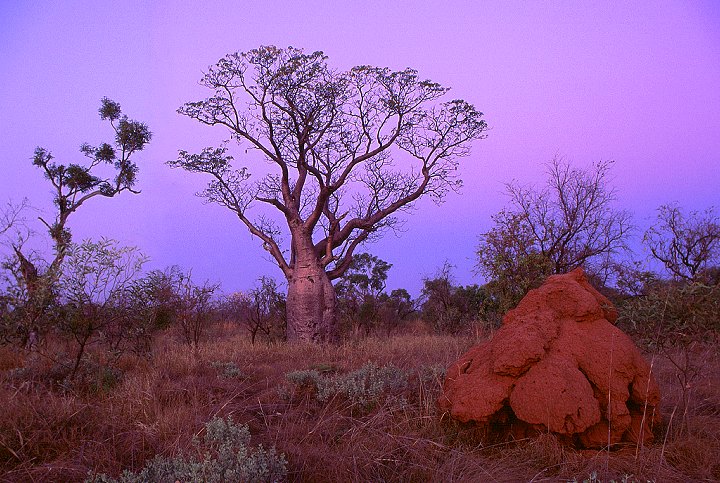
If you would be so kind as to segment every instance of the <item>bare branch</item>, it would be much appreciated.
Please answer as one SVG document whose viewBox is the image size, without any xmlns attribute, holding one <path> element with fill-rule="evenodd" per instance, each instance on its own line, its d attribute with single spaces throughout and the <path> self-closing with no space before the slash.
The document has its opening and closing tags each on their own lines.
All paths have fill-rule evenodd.
<svg viewBox="0 0 720 483">
<path fill-rule="evenodd" d="M 646 232 L 643 240 L 654 258 L 661 262 L 669 273 L 676 279 L 695 280 L 702 275 L 704 270 L 720 264 L 720 218 L 715 212 L 715 207 L 710 207 L 701 213 L 694 211 L 688 215 L 684 214 L 680 207 L 674 204 L 662 205 L 658 210 L 657 223 Z"/>
<path fill-rule="evenodd" d="M 3 235 L 19 225 L 24 224 L 25 220 L 22 215 L 25 210 L 29 207 L 29 201 L 25 197 L 22 201 L 16 204 L 11 201 L 7 202 L 4 207 L 0 207 L 0 236 Z"/>
<path fill-rule="evenodd" d="M 487 276 L 493 290 L 498 290 L 507 310 L 520 300 L 530 288 L 537 286 L 550 273 L 564 273 L 581 266 L 593 275 L 605 280 L 614 256 L 627 249 L 626 238 L 632 227 L 629 213 L 614 207 L 616 192 L 609 184 L 610 162 L 600 162 L 585 170 L 573 167 L 561 158 L 554 158 L 547 166 L 547 184 L 541 189 L 512 182 L 506 186 L 513 206 L 493 216 L 494 227 L 482 236 L 478 251 L 478 271 Z"/>
</svg>

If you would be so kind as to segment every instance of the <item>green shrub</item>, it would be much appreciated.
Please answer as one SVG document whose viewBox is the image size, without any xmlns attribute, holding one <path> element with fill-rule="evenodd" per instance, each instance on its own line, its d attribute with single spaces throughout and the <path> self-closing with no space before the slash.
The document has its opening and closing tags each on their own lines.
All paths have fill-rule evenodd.
<svg viewBox="0 0 720 483">
<path fill-rule="evenodd" d="M 230 481 L 255 482 L 272 482 L 285 480 L 287 475 L 286 462 L 283 454 L 277 454 L 274 448 L 266 449 L 261 445 L 254 448 L 248 446 L 250 441 L 250 435 L 247 425 L 236 425 L 230 417 L 226 419 L 216 417 L 206 423 L 203 443 L 194 441 L 202 457 L 194 458 L 181 455 L 173 458 L 158 456 L 148 462 L 144 468 L 137 473 L 126 470 L 118 479 L 111 478 L 104 474 L 89 476 L 85 483 L 139 483 L 144 482 L 173 483 L 177 481 L 190 482 L 220 483 Z"/>
<path fill-rule="evenodd" d="M 373 406 L 386 393 L 400 392 L 407 388 L 408 380 L 408 373 L 393 365 L 379 366 L 373 363 L 369 363 L 356 370 L 345 374 L 323 375 L 317 370 L 306 370 L 296 371 L 286 374 L 286 378 L 292 383 L 298 386 L 309 388 L 313 391 L 317 400 L 324 404 L 335 397 L 343 397 L 353 404 L 365 407 Z"/>
<path fill-rule="evenodd" d="M 621 304 L 619 324 L 626 330 L 634 335 L 639 344 L 645 349 L 655 352 L 662 352 L 667 348 L 688 346 L 696 342 L 713 342 L 720 331 L 720 284 L 708 285 L 697 283 L 664 282 L 656 285 L 641 296 L 633 297 Z"/>
</svg>

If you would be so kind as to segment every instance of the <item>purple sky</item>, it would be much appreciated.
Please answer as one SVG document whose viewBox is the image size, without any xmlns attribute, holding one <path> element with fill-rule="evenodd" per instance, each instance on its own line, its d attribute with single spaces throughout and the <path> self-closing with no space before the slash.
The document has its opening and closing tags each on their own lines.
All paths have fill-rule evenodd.
<svg viewBox="0 0 720 483">
<path fill-rule="evenodd" d="M 332 66 L 343 70 L 359 64 L 418 69 L 420 75 L 453 88 L 449 98 L 464 98 L 483 111 L 491 129 L 487 139 L 475 143 L 471 157 L 461 160 L 465 188 L 438 207 L 426 200 L 409 218 L 401 238 L 391 235 L 365 249 L 392 263 L 389 288 L 405 287 L 418 294 L 422 276 L 432 275 L 446 260 L 455 265 L 459 284 L 482 282 L 472 274 L 478 235 L 490 228 L 490 216 L 507 204 L 503 183 L 516 179 L 522 183 L 542 182 L 545 163 L 558 153 L 580 166 L 603 159 L 615 159 L 614 177 L 622 205 L 634 212 L 636 224 L 644 231 L 660 204 L 675 201 L 692 210 L 720 203 L 720 1 L 603 2 L 351 1 L 256 2 L 94 1 L 35 2 L 4 0 L 0 4 L 0 203 L 28 196 L 35 207 L 51 212 L 50 188 L 30 161 L 35 146 L 46 147 L 62 162 L 81 161 L 80 143 L 98 144 L 110 139 L 109 128 L 96 114 L 103 95 L 119 102 L 130 117 L 147 123 L 155 135 L 152 142 L 136 159 L 140 166 L 139 197 L 125 193 L 113 199 L 95 199 L 76 213 L 70 223 L 76 240 L 104 235 L 141 248 L 151 259 L 150 269 L 176 264 L 192 271 L 197 278 L 221 281 L 226 291 L 248 289 L 262 273 L 283 278 L 261 248 L 231 213 L 192 196 L 205 185 L 204 178 L 168 168 L 163 162 L 176 157 L 178 149 L 195 151 L 228 137 L 222 129 L 205 127 L 174 112 L 185 102 L 203 98 L 209 93 L 197 83 L 204 70 L 225 54 L 269 44 L 325 51 Z"/>
</svg>

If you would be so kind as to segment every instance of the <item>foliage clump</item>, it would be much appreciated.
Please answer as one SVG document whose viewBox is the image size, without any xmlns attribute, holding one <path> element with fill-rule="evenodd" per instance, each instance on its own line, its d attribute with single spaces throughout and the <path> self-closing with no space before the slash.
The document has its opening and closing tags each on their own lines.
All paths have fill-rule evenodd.
<svg viewBox="0 0 720 483">
<path fill-rule="evenodd" d="M 247 425 L 237 425 L 231 417 L 225 418 L 215 417 L 205 425 L 205 435 L 202 443 L 195 441 L 200 457 L 181 455 L 171 458 L 157 456 L 149 462 L 137 473 L 126 470 L 117 480 L 104 474 L 92 475 L 86 479 L 86 483 L 124 483 L 192 481 L 200 481 L 208 483 L 219 483 L 228 481 L 261 482 L 285 480 L 287 475 L 285 455 L 276 453 L 275 448 L 265 449 L 262 445 L 250 447 L 250 433 Z"/>
<path fill-rule="evenodd" d="M 652 350 L 660 349 L 665 345 L 672 346 L 693 341 L 710 341 L 720 330 L 720 284 L 708 285 L 699 282 L 683 283 L 666 282 L 659 283 L 642 296 L 630 299 L 623 306 L 623 321 L 630 331 L 634 333 L 641 344 Z"/>
<path fill-rule="evenodd" d="M 335 287 L 338 297 L 338 309 L 342 331 L 347 332 L 351 330 L 356 334 L 364 332 L 366 336 L 375 331 L 382 330 L 386 335 L 402 328 L 416 312 L 417 301 L 413 301 L 406 289 L 395 289 L 388 294 L 385 290 L 389 270 L 393 265 L 367 252 L 353 255 L 348 271 L 336 282 Z"/>
<path fill-rule="evenodd" d="M 315 369 L 290 372 L 285 376 L 289 381 L 297 386 L 310 388 L 315 397 L 319 402 L 326 403 L 336 397 L 347 399 L 351 404 L 366 408 L 374 406 L 385 393 L 397 393 L 402 391 L 408 386 L 408 374 L 403 370 L 393 365 L 378 366 L 374 363 L 368 363 L 356 370 L 345 374 L 323 375 Z"/>
<path fill-rule="evenodd" d="M 244 377 L 244 375 L 239 367 L 232 361 L 228 362 L 217 361 L 211 363 L 211 366 L 219 370 L 219 376 L 226 379 L 239 378 Z"/>
<path fill-rule="evenodd" d="M 446 262 L 434 278 L 425 278 L 423 282 L 422 297 L 423 301 L 421 309 L 422 318 L 438 333 L 457 334 L 469 332 L 478 323 L 490 328 L 499 326 L 500 316 L 497 309 L 497 303 L 485 286 L 471 285 L 466 286 L 456 285 L 452 275 L 452 266 Z"/>
</svg>

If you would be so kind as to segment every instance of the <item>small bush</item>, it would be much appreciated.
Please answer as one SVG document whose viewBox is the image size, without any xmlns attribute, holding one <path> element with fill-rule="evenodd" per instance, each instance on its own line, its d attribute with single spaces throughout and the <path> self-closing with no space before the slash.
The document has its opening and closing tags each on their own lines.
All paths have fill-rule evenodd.
<svg viewBox="0 0 720 483">
<path fill-rule="evenodd" d="M 582 483 L 602 483 L 603 480 L 599 478 L 597 472 L 592 472 L 588 477 L 582 480 L 579 480 L 574 477 L 571 483 L 578 483 L 582 481 Z M 613 479 L 608 482 L 610 483 L 630 483 L 636 481 L 632 475 L 623 475 L 621 479 L 617 480 Z"/>
<path fill-rule="evenodd" d="M 419 382 L 424 385 L 432 384 L 436 384 L 441 387 L 446 375 L 446 368 L 444 365 L 436 364 L 430 365 L 423 365 L 418 368 L 417 375 Z"/>
<path fill-rule="evenodd" d="M 91 475 L 86 479 L 86 483 L 134 483 L 149 482 L 201 481 L 208 483 L 220 483 L 228 481 L 258 482 L 285 481 L 287 474 L 287 463 L 283 454 L 277 454 L 274 448 L 267 450 L 260 445 L 254 448 L 248 446 L 250 441 L 250 435 L 247 425 L 236 425 L 230 417 L 226 419 L 216 417 L 206 423 L 203 443 L 194 441 L 201 458 L 194 458 L 181 455 L 174 458 L 158 456 L 151 460 L 140 472 L 136 473 L 126 470 L 117 480 L 104 475 Z"/>
<path fill-rule="evenodd" d="M 292 383 L 303 388 L 310 388 L 318 401 L 325 403 L 337 396 L 343 397 L 353 404 L 367 408 L 372 407 L 385 392 L 399 392 L 407 388 L 408 373 L 393 365 L 379 366 L 373 363 L 367 363 L 359 369 L 346 374 L 323 376 L 317 369 L 297 371 L 286 374 L 286 378 Z"/>
<path fill-rule="evenodd" d="M 680 346 L 701 341 L 705 342 L 712 341 L 720 331 L 720 284 L 710 285 L 695 283 L 664 282 L 658 284 L 642 296 L 631 298 L 622 305 L 620 322 L 635 336 L 639 344 L 652 351 L 661 351 L 666 346 Z"/>
<path fill-rule="evenodd" d="M 107 393 L 114 389 L 122 380 L 123 374 L 119 369 L 112 367 L 100 367 L 97 369 L 96 378 L 90 384 L 90 390 L 94 393 Z"/>
<path fill-rule="evenodd" d="M 229 378 L 227 379 L 244 377 L 244 375 L 238 366 L 233 362 L 227 362 L 218 361 L 210 363 L 212 367 L 221 371 L 219 374 L 221 378 Z"/>
<path fill-rule="evenodd" d="M 98 361 L 91 357 L 86 357 L 78 367 L 74 377 L 70 377 L 72 370 L 72 364 L 63 354 L 55 355 L 54 362 L 51 358 L 28 360 L 25 366 L 15 368 L 5 372 L 5 379 L 14 386 L 19 386 L 23 384 L 31 384 L 41 386 L 47 390 L 56 390 L 62 393 L 69 393 L 91 395 L 107 394 L 116 388 L 122 380 L 124 375 L 123 371 L 112 365 Z"/>
</svg>

